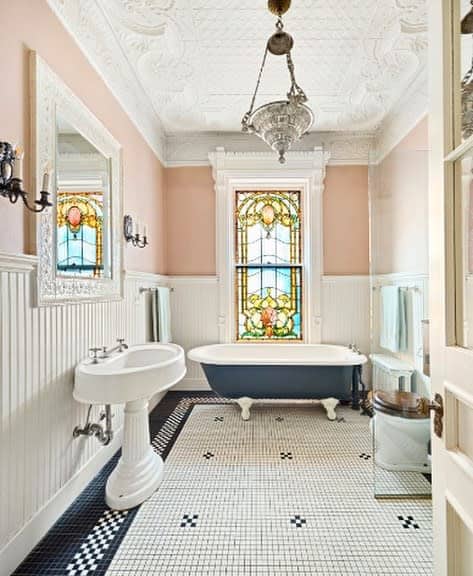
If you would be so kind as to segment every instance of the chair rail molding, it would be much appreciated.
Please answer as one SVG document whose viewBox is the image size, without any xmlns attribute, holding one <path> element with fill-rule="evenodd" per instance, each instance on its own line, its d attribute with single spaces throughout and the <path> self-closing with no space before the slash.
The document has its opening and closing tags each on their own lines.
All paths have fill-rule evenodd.
<svg viewBox="0 0 473 576">
<path fill-rule="evenodd" d="M 219 287 L 218 322 L 219 342 L 229 342 L 233 341 L 235 320 L 233 280 L 233 255 L 234 251 L 232 198 L 237 190 L 253 190 L 290 189 L 302 191 L 304 211 L 304 297 L 305 307 L 303 324 L 304 342 L 321 342 L 321 296 L 322 256 L 322 197 L 326 166 L 330 155 L 321 147 L 317 147 L 310 151 L 288 153 L 286 164 L 281 166 L 274 152 L 243 153 L 227 152 L 223 147 L 219 147 L 209 154 L 215 184 L 216 198 L 216 221 L 217 275 Z"/>
</svg>

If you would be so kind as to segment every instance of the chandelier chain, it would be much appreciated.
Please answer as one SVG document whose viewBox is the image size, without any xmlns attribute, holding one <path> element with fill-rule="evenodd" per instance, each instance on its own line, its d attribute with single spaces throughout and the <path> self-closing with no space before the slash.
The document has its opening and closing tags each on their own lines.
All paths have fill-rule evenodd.
<svg viewBox="0 0 473 576">
<path fill-rule="evenodd" d="M 289 91 L 288 96 L 290 95 L 299 96 L 302 102 L 306 102 L 307 98 L 304 92 L 301 87 L 297 83 L 295 77 L 295 68 L 290 51 L 287 54 L 287 63 L 289 71 L 291 82 L 291 86 Z"/>
<path fill-rule="evenodd" d="M 243 119 L 243 122 L 250 117 L 253 111 L 256 99 L 257 94 L 261 81 L 263 71 L 267 57 L 268 52 L 268 48 L 266 47 L 263 58 L 261 66 L 259 72 L 257 82 L 253 96 L 251 102 L 249 111 L 246 113 Z"/>
</svg>

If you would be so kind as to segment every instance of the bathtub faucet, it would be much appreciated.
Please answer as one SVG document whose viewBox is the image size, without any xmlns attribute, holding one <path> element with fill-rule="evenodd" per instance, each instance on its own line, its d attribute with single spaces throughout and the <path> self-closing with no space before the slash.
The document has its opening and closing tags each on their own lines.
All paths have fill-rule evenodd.
<svg viewBox="0 0 473 576">
<path fill-rule="evenodd" d="M 357 345 L 353 343 L 348 346 L 350 350 L 357 354 L 361 354 L 361 352 L 357 346 Z"/>
</svg>

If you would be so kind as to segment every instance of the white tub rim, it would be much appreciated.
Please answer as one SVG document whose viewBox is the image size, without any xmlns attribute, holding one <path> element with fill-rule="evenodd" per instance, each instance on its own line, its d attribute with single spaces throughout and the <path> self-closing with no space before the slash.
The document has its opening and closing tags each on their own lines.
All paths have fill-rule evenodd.
<svg viewBox="0 0 473 576">
<path fill-rule="evenodd" d="M 287 365 L 296 366 L 353 366 L 366 364 L 367 356 L 354 352 L 345 346 L 328 344 L 320 344 L 265 342 L 244 342 L 240 343 L 217 343 L 197 347 L 188 351 L 187 356 L 190 360 L 207 365 L 268 366 L 283 366 Z M 322 357 L 324 352 L 339 353 L 339 357 Z M 261 353 L 250 358 L 247 353 L 250 348 L 257 351 Z M 310 351 L 319 353 L 318 357 L 309 355 Z M 307 351 L 307 356 L 299 355 L 302 350 Z M 229 351 L 238 352 L 238 354 L 228 354 Z M 297 350 L 298 354 L 293 354 Z M 227 354 L 222 354 L 225 350 Z M 220 354 L 215 353 L 220 351 Z"/>
</svg>

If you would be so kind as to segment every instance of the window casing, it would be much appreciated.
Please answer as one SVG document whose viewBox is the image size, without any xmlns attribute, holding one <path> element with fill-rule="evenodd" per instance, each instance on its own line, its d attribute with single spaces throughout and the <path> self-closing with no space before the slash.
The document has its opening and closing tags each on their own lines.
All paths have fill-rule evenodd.
<svg viewBox="0 0 473 576">
<path fill-rule="evenodd" d="M 325 169 L 329 156 L 321 147 L 305 152 L 290 152 L 286 164 L 282 168 L 278 163 L 272 151 L 263 153 L 245 152 L 227 152 L 224 148 L 220 147 L 209 154 L 209 158 L 215 183 L 216 203 L 216 240 L 217 322 L 218 341 L 223 343 L 238 342 L 245 344 L 248 340 L 237 340 L 237 298 L 235 276 L 236 253 L 235 244 L 235 195 L 237 191 L 299 191 L 303 215 L 301 226 L 301 258 L 302 262 L 301 297 L 303 311 L 301 326 L 301 338 L 304 343 L 320 343 L 322 335 L 321 309 L 322 271 L 322 196 L 324 185 Z M 273 340 L 277 342 L 300 342 L 300 340 Z"/>
</svg>

